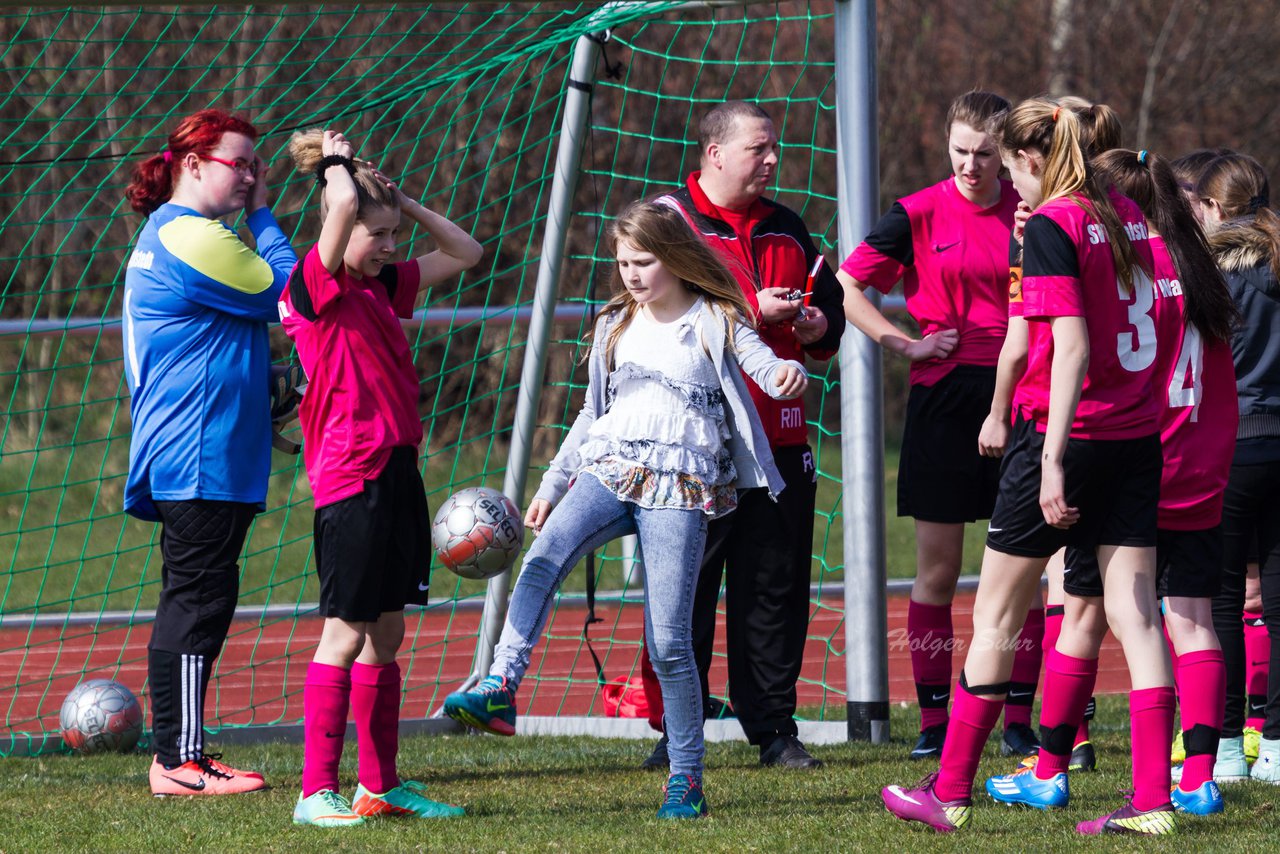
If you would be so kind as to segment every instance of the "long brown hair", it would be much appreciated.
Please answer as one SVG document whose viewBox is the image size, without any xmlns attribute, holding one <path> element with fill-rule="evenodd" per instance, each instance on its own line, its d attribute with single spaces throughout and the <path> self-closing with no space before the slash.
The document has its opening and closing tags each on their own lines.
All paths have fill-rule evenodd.
<svg viewBox="0 0 1280 854">
<path fill-rule="evenodd" d="M 1224 218 L 1231 221 L 1231 227 L 1252 229 L 1267 247 L 1272 273 L 1280 280 L 1280 218 L 1270 206 L 1270 192 L 1268 174 L 1257 160 L 1247 155 L 1236 153 L 1216 158 L 1207 164 L 1196 186 L 1197 197 L 1215 200 L 1222 209 Z"/>
<path fill-rule="evenodd" d="M 356 188 L 358 202 L 356 220 L 362 221 L 367 213 L 374 209 L 400 210 L 399 195 L 376 177 L 374 169 L 362 160 L 353 160 L 355 171 L 353 177 Z M 288 145 L 289 151 L 298 172 L 307 175 L 313 175 L 323 156 L 323 128 L 312 128 L 293 133 Z M 321 194 L 320 204 L 322 220 L 327 214 L 327 205 L 324 194 Z"/>
<path fill-rule="evenodd" d="M 1141 263 L 1106 192 L 1106 185 L 1098 181 L 1090 162 L 1095 126 L 1084 123 L 1072 105 L 1081 103 L 1081 99 L 1071 99 L 1066 106 L 1050 98 L 1034 98 L 1023 101 L 1003 116 L 993 120 L 991 131 L 1004 155 L 1013 155 L 1020 151 L 1036 151 L 1044 156 L 1044 167 L 1041 179 L 1042 203 L 1078 194 L 1084 199 L 1072 199 L 1105 227 L 1119 279 L 1130 294 L 1133 290 L 1133 269 Z"/>
<path fill-rule="evenodd" d="M 1100 180 L 1110 183 L 1139 206 L 1153 227 L 1163 238 L 1177 272 L 1184 296 L 1184 321 L 1211 342 L 1228 342 L 1238 319 L 1238 312 L 1221 271 L 1214 260 L 1204 233 L 1194 215 L 1169 162 L 1154 153 L 1115 149 L 1097 156 L 1095 163 Z"/>
<path fill-rule="evenodd" d="M 725 317 L 727 341 L 733 346 L 731 323 L 743 323 L 755 327 L 754 316 L 738 282 L 712 249 L 696 234 L 680 212 L 665 204 L 642 200 L 630 203 L 608 228 L 609 250 L 616 256 L 619 243 L 626 242 L 636 249 L 651 254 L 689 290 L 699 294 L 711 304 L 720 308 Z M 606 360 L 611 363 L 616 343 L 635 315 L 638 305 L 623 283 L 620 271 L 614 263 L 610 278 L 613 295 L 601 310 L 602 315 L 619 314 L 620 318 L 611 330 L 604 344 Z"/>
</svg>

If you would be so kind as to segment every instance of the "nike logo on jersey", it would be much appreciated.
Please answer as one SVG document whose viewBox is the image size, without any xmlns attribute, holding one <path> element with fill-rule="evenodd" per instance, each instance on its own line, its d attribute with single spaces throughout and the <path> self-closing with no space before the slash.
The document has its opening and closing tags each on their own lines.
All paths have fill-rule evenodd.
<svg viewBox="0 0 1280 854">
<path fill-rule="evenodd" d="M 200 791 L 204 789 L 206 784 L 204 779 L 202 778 L 196 783 L 192 783 L 176 778 L 164 775 L 164 778 L 193 791 Z"/>
<path fill-rule="evenodd" d="M 933 248 L 936 253 L 942 253 L 955 246 L 957 246 L 960 241 L 957 240 L 946 244 L 939 244 L 935 243 Z"/>
<path fill-rule="evenodd" d="M 419 582 L 418 587 L 419 592 L 427 592 L 429 589 L 429 585 Z"/>
<path fill-rule="evenodd" d="M 989 525 L 987 529 L 987 533 L 995 533 L 1002 532 L 1004 528 L 993 527 Z"/>
</svg>

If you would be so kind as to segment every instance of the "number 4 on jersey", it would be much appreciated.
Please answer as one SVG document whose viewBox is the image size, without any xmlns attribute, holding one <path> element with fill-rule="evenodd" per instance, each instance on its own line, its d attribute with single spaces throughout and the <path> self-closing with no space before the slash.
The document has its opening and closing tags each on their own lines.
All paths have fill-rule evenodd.
<svg viewBox="0 0 1280 854">
<path fill-rule="evenodd" d="M 1168 387 L 1168 407 L 1173 408 L 1192 407 L 1191 421 L 1198 421 L 1198 412 L 1202 397 L 1204 350 L 1202 339 L 1195 326 L 1186 325 L 1177 360 Z"/>
</svg>

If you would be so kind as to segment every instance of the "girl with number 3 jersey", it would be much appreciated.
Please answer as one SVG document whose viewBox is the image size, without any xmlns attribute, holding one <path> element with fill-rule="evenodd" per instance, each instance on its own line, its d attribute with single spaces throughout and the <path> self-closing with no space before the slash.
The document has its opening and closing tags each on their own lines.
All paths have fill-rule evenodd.
<svg viewBox="0 0 1280 854">
<path fill-rule="evenodd" d="M 946 832 L 964 826 L 970 818 L 972 781 L 985 741 L 1002 707 L 1012 668 L 1013 646 L 1049 557 L 1063 545 L 1096 550 L 1107 595 L 1105 612 L 1130 664 L 1133 691 L 1130 696 L 1136 775 L 1134 802 L 1076 829 L 1087 835 L 1116 830 L 1163 833 L 1173 829 L 1169 792 L 1168 733 L 1172 730 L 1173 680 L 1157 607 L 1155 549 L 1160 476 L 1159 401 L 1153 390 L 1156 340 L 1150 272 L 1153 265 L 1144 217 L 1133 202 L 1101 186 L 1086 161 L 1080 117 L 1053 100 L 1031 98 L 993 123 L 993 132 L 1017 190 L 1034 212 L 1025 225 L 1022 293 L 1029 340 L 1028 366 L 1020 388 L 1025 413 L 1006 454 L 974 608 L 974 641 L 963 668 L 940 770 L 909 789 L 890 785 L 881 794 L 889 812 Z M 1045 667 L 1085 677 L 1093 664 L 1065 630 Z"/>
<path fill-rule="evenodd" d="M 1099 154 L 1093 162 L 1102 180 L 1135 201 L 1147 217 L 1154 264 L 1154 281 L 1141 284 L 1151 290 L 1157 347 L 1155 393 L 1163 404 L 1160 421 L 1163 463 L 1158 510 L 1157 591 L 1163 600 L 1164 623 L 1174 650 L 1186 758 L 1170 798 L 1176 810 L 1201 815 L 1222 812 L 1223 800 L 1213 777 L 1222 716 L 1225 673 L 1222 651 L 1213 629 L 1211 602 L 1219 587 L 1224 542 L 1220 522 L 1238 422 L 1234 370 L 1229 342 L 1237 313 L 1205 239 L 1169 165 L 1155 154 L 1118 149 Z M 987 780 L 987 790 L 996 800 L 1045 808 L 1066 806 L 1069 796 L 1066 772 L 1072 739 L 1093 687 L 1097 667 L 1049 668 L 1042 721 L 1044 743 L 1035 766 Z M 1069 549 L 1065 588 L 1072 606 L 1062 632 L 1068 648 L 1088 662 L 1096 662 L 1107 627 L 1102 580 L 1094 553 Z M 1135 765 L 1135 776 L 1157 770 Z"/>
</svg>

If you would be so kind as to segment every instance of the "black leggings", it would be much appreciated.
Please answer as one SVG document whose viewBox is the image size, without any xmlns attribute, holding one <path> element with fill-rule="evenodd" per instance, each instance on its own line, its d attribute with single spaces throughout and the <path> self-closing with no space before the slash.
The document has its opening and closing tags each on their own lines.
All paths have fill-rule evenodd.
<svg viewBox="0 0 1280 854">
<path fill-rule="evenodd" d="M 162 586 L 149 646 L 149 684 L 152 718 L 152 749 L 160 762 L 170 766 L 199 759 L 203 754 L 204 701 L 213 667 L 225 640 L 236 607 L 239 579 L 238 559 L 257 508 L 249 504 L 198 499 L 178 502 L 155 502 L 162 518 L 161 546 L 163 555 Z"/>
<path fill-rule="evenodd" d="M 1280 739 L 1280 461 L 1259 464 L 1233 465 L 1225 492 L 1222 525 L 1224 541 L 1224 563 L 1220 593 L 1213 599 L 1213 623 L 1222 648 L 1226 667 L 1226 701 L 1222 738 L 1241 737 L 1245 718 L 1245 658 L 1242 615 L 1247 564 L 1256 535 L 1264 619 L 1272 641 L 1265 721 L 1263 736 L 1269 739 Z"/>
</svg>

